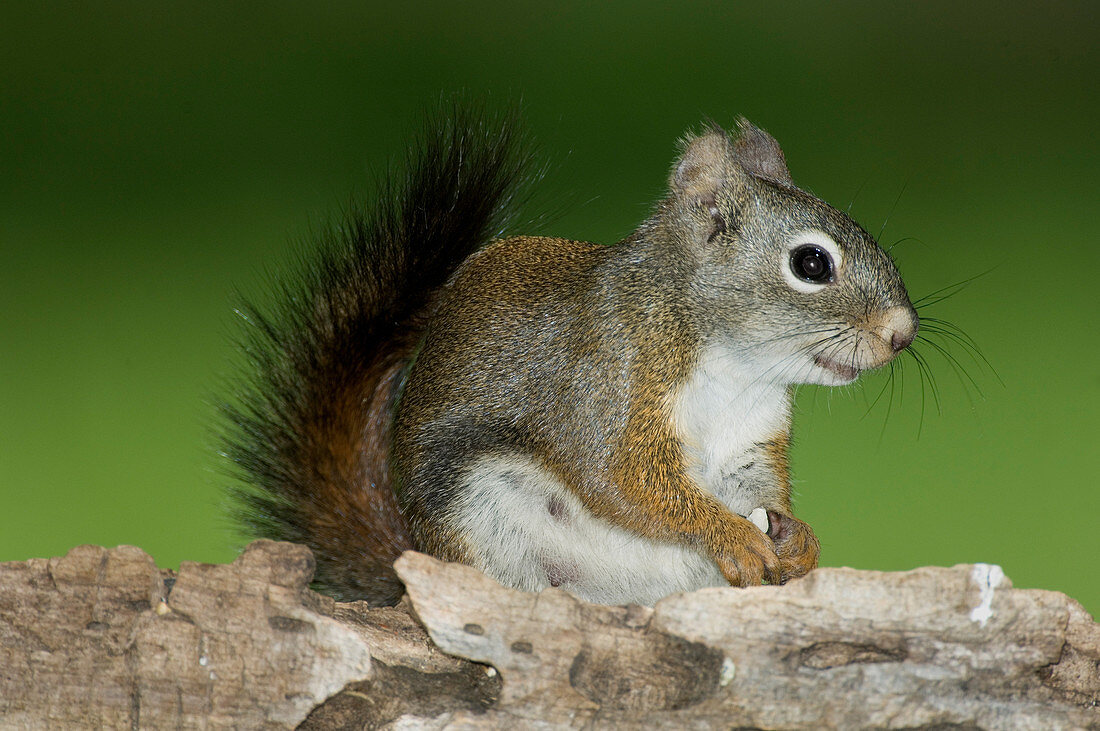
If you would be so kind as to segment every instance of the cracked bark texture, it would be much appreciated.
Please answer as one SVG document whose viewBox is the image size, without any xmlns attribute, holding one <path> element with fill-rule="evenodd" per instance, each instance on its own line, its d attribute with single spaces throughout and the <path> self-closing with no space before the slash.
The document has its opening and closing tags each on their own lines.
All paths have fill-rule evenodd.
<svg viewBox="0 0 1100 731">
<path fill-rule="evenodd" d="M 472 569 L 408 552 L 396 564 L 409 593 L 399 607 L 371 609 L 364 603 L 339 604 L 308 590 L 314 559 L 304 547 L 259 540 L 229 565 L 184 563 L 177 575 L 160 569 L 137 547 L 76 547 L 66 557 L 0 564 L 0 728 L 602 728 L 635 727 L 1100 729 L 1100 628 L 1076 602 L 1057 592 L 1013 589 L 997 568 L 978 564 L 890 573 L 823 568 L 780 588 L 712 589 L 665 598 L 655 608 L 592 606 L 554 588 L 535 595 L 506 589 Z"/>
</svg>

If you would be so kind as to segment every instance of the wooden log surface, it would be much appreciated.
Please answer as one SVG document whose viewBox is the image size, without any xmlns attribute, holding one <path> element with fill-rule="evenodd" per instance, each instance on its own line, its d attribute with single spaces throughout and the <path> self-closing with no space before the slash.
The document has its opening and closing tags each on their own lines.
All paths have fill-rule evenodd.
<svg viewBox="0 0 1100 731">
<path fill-rule="evenodd" d="M 555 588 L 534 595 L 502 587 L 471 568 L 408 552 L 396 564 L 409 593 L 398 608 L 370 608 L 363 602 L 339 603 L 308 590 L 314 560 L 307 548 L 259 540 L 228 565 L 184 563 L 177 574 L 159 568 L 138 548 L 79 546 L 63 557 L 0 564 L 0 728 L 581 728 L 660 727 L 1100 729 L 1100 627 L 1075 601 L 1057 592 L 1014 589 L 997 567 L 979 564 L 896 572 L 820 569 L 783 587 L 718 588 L 667 597 L 653 608 L 593 606 Z"/>
</svg>

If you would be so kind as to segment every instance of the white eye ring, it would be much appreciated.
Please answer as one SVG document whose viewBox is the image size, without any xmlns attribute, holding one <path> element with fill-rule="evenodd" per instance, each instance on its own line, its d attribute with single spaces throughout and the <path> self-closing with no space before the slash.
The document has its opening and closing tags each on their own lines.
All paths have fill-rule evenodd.
<svg viewBox="0 0 1100 731">
<path fill-rule="evenodd" d="M 840 271 L 843 260 L 841 249 L 834 239 L 819 229 L 814 228 L 803 230 L 790 237 L 783 256 L 779 263 L 782 274 L 787 284 L 797 291 L 810 294 L 819 292 L 828 286 L 830 282 L 812 282 L 799 278 L 791 269 L 791 253 L 797 249 L 807 245 L 818 247 L 831 257 L 834 276 Z"/>
</svg>

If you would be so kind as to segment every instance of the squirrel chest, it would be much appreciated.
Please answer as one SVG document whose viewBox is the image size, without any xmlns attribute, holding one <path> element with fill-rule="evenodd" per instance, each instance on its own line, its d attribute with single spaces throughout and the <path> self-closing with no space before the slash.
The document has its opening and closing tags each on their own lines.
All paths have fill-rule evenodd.
<svg viewBox="0 0 1100 731">
<path fill-rule="evenodd" d="M 683 443 L 691 475 L 737 514 L 746 515 L 759 506 L 789 499 L 788 458 L 791 396 L 788 387 L 772 384 L 744 366 L 743 355 L 728 347 L 712 346 L 704 350 L 688 381 L 673 393 L 671 411 L 676 430 Z"/>
</svg>

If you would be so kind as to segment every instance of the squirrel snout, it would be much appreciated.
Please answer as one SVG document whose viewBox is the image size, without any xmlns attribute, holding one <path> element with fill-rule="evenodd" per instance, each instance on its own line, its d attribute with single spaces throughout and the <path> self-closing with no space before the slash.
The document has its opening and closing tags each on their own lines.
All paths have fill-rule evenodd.
<svg viewBox="0 0 1100 731">
<path fill-rule="evenodd" d="M 915 339 L 919 326 L 918 318 L 911 307 L 896 306 L 884 311 L 881 327 L 884 332 L 883 340 L 888 341 L 893 351 L 897 353 L 909 346 Z"/>
<path fill-rule="evenodd" d="M 852 363 L 861 370 L 878 368 L 890 362 L 914 341 L 919 327 L 919 322 L 915 311 L 909 306 L 898 305 L 873 313 L 856 325 L 863 334 L 859 341 Z"/>
</svg>

